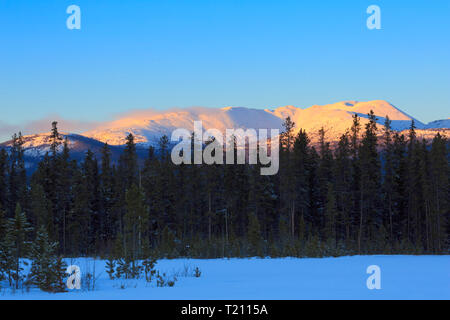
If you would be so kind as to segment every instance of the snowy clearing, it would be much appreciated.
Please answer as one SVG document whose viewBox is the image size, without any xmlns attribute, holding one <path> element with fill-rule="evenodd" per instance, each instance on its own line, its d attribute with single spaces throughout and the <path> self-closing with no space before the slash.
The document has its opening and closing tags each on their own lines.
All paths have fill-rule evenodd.
<svg viewBox="0 0 450 320">
<path fill-rule="evenodd" d="M 294 258 L 264 259 L 255 258 L 247 259 L 213 259 L 209 260 L 189 259 L 159 260 L 155 268 L 169 276 L 177 275 L 178 280 L 174 287 L 156 287 L 155 281 L 147 285 L 144 279 L 134 280 L 110 280 L 105 270 L 105 260 L 95 260 L 95 267 L 98 278 L 95 290 L 89 291 L 84 288 L 69 291 L 65 293 L 49 294 L 33 288 L 28 292 L 17 291 L 13 293 L 8 289 L 1 289 L 0 299 L 181 299 L 221 300 L 262 299 L 435 299 L 450 299 L 450 256 L 428 256 L 381 255 L 377 256 L 358 256 L 331 258 Z M 378 265 L 381 270 L 381 290 L 369 290 L 366 285 L 367 278 L 371 275 L 365 272 L 369 265 Z M 94 260 L 86 258 L 65 260 L 69 264 L 76 264 L 82 269 L 93 269 Z M 197 278 L 191 275 L 196 266 L 201 270 L 201 276 Z"/>
</svg>

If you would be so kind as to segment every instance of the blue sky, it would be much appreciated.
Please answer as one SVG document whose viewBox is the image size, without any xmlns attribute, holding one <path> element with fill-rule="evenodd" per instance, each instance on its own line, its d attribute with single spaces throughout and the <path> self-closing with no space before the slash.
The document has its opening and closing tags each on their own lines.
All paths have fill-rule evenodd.
<svg viewBox="0 0 450 320">
<path fill-rule="evenodd" d="M 0 126 L 15 128 L 35 120 L 57 117 L 84 122 L 107 120 L 130 109 L 156 108 L 160 110 L 175 107 L 203 106 L 210 107 L 239 106 L 262 108 L 290 105 L 301 107 L 347 100 L 385 99 L 423 122 L 449 117 L 450 97 L 450 2 L 446 0 L 420 1 L 347 1 L 203 0 L 169 0 L 165 1 L 121 0 L 60 0 L 48 1 L 0 0 Z M 366 26 L 366 7 L 376 3 L 381 9 L 382 30 L 368 30 Z M 81 30 L 67 30 L 66 25 L 66 7 L 76 3 L 81 9 Z"/>
</svg>

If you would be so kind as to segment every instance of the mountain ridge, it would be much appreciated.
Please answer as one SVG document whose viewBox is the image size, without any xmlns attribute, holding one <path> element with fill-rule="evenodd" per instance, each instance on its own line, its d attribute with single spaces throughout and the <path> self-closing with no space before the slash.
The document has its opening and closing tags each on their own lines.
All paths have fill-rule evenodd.
<svg viewBox="0 0 450 320">
<path fill-rule="evenodd" d="M 184 128 L 193 132 L 193 122 L 201 119 L 204 130 L 214 128 L 223 132 L 227 129 L 279 129 L 281 133 L 283 120 L 288 116 L 295 122 L 294 132 L 298 132 L 302 128 L 309 134 L 312 145 L 318 142 L 318 131 L 323 127 L 326 133 L 326 139 L 332 143 L 336 142 L 352 125 L 352 116 L 357 113 L 360 117 L 362 127 L 368 122 L 367 113 L 372 109 L 379 120 L 377 120 L 380 135 L 386 115 L 391 119 L 393 130 L 401 132 L 408 129 L 414 119 L 418 138 L 432 139 L 438 131 L 446 137 L 450 137 L 450 118 L 438 120 L 425 124 L 414 118 L 388 102 L 383 100 L 377 100 L 362 102 L 349 100 L 325 105 L 314 105 L 307 108 L 301 108 L 290 105 L 273 109 L 258 109 L 242 107 L 206 108 L 201 107 L 154 112 L 150 110 L 125 116 L 121 118 L 101 125 L 95 129 L 80 134 L 68 133 L 62 133 L 62 137 L 67 137 L 71 149 L 75 159 L 82 159 L 85 152 L 89 149 L 95 153 L 99 152 L 104 143 L 108 143 L 113 150 L 113 156 L 117 159 L 125 143 L 126 136 L 131 132 L 135 137 L 135 141 L 142 156 L 147 153 L 143 150 L 151 146 L 157 146 L 161 135 L 171 136 L 172 131 L 178 128 Z M 24 144 L 25 156 L 30 160 L 41 158 L 49 151 L 49 132 L 24 136 Z M 11 147 L 11 141 L 0 143 L 0 147 Z"/>
<path fill-rule="evenodd" d="M 313 136 L 320 128 L 325 127 L 329 140 L 336 140 L 351 126 L 353 113 L 359 115 L 363 126 L 367 121 L 367 113 L 372 109 L 378 119 L 378 124 L 383 125 L 387 115 L 392 122 L 392 128 L 398 132 L 409 128 L 413 119 L 416 127 L 421 130 L 450 128 L 450 120 L 438 120 L 425 124 L 404 112 L 387 101 L 377 100 L 362 102 L 349 100 L 325 105 L 316 105 L 306 108 L 301 108 L 290 105 L 273 109 L 259 109 L 240 107 L 226 107 L 218 109 L 199 108 L 183 109 L 176 111 L 169 111 L 147 116 L 146 119 L 126 117 L 106 124 L 105 128 L 98 128 L 82 134 L 86 136 L 113 145 L 124 145 L 126 134 L 133 133 L 136 137 L 136 142 L 145 145 L 155 145 L 162 134 L 169 135 L 175 128 L 183 128 L 193 131 L 193 120 L 202 120 L 204 129 L 216 128 L 223 132 L 227 128 L 282 129 L 283 120 L 289 115 L 296 125 L 294 132 L 298 132 L 300 128 L 304 129 Z"/>
</svg>

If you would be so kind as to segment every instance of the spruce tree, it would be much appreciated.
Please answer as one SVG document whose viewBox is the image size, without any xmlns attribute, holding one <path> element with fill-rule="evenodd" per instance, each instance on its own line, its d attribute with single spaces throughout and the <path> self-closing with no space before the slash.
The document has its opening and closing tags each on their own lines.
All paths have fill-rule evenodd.
<svg viewBox="0 0 450 320">
<path fill-rule="evenodd" d="M 126 138 L 126 146 L 124 151 L 120 159 L 120 164 L 123 171 L 124 178 L 125 188 L 128 189 L 134 184 L 139 185 L 138 178 L 138 167 L 136 150 L 136 146 L 133 134 L 130 133 Z"/>
<path fill-rule="evenodd" d="M 388 116 L 386 116 L 384 125 L 383 130 L 383 150 L 382 155 L 384 159 L 384 176 L 382 188 L 382 198 L 384 205 L 384 219 L 385 225 L 388 225 L 389 235 L 390 240 L 392 245 L 394 240 L 393 217 L 394 212 L 393 208 L 394 202 L 393 198 L 394 186 L 394 166 L 393 162 L 394 152 L 393 148 L 392 135 L 391 122 Z"/>
<path fill-rule="evenodd" d="M 141 257 L 141 251 L 143 243 L 143 239 L 147 236 L 148 224 L 148 210 L 145 204 L 142 190 L 135 185 L 132 185 L 131 189 L 126 192 L 126 200 L 127 206 L 124 218 L 125 227 L 124 228 L 126 257 L 133 261 L 134 261 Z"/>
<path fill-rule="evenodd" d="M 100 233 L 101 224 L 100 209 L 101 204 L 100 195 L 100 184 L 98 163 L 94 153 L 88 150 L 83 166 L 84 184 L 87 194 L 88 216 L 86 216 L 89 227 L 88 232 L 89 250 L 95 252 L 99 250 L 101 244 L 100 241 L 101 234 Z"/>
<path fill-rule="evenodd" d="M 292 150 L 294 147 L 295 140 L 294 135 L 295 121 L 294 123 L 289 116 L 283 121 L 283 131 L 280 136 L 280 152 L 279 150 L 280 163 L 279 180 L 280 212 L 289 217 L 289 233 L 282 236 L 288 237 L 291 244 L 295 237 L 295 218 L 297 209 L 296 206 L 296 182 L 294 173 L 295 167 Z"/>
<path fill-rule="evenodd" d="M 408 199 L 407 192 L 407 174 L 406 147 L 407 143 L 403 134 L 396 132 L 393 139 L 392 172 L 393 179 L 392 180 L 393 185 L 391 194 L 392 204 L 392 220 L 393 242 L 394 247 L 399 247 L 400 242 L 405 242 L 407 238 L 407 233 L 406 229 L 407 223 L 407 203 Z"/>
<path fill-rule="evenodd" d="M 8 252 L 4 242 L 5 232 L 5 211 L 0 208 L 0 281 L 1 281 L 5 280 L 7 271 L 8 256 Z"/>
<path fill-rule="evenodd" d="M 334 255 L 336 249 L 337 241 L 337 220 L 338 216 L 337 212 L 335 195 L 332 183 L 328 183 L 328 190 L 326 198 L 325 211 L 325 228 L 323 233 L 326 240 L 328 252 L 332 255 Z"/>
<path fill-rule="evenodd" d="M 8 188 L 7 182 L 8 160 L 8 156 L 6 151 L 3 147 L 0 150 L 0 210 L 2 209 L 6 209 L 8 204 L 7 201 L 7 186 Z"/>
<path fill-rule="evenodd" d="M 360 140 L 361 122 L 359 116 L 354 113 L 352 125 L 350 129 L 350 144 L 351 166 L 351 199 L 352 203 L 351 208 L 351 219 L 353 226 L 355 243 L 359 244 L 355 244 L 355 248 L 359 249 L 360 239 L 359 235 L 361 215 L 362 206 L 361 199 L 361 175 L 360 146 Z"/>
<path fill-rule="evenodd" d="M 318 169 L 317 173 L 318 177 L 318 186 L 319 188 L 318 201 L 316 205 L 319 213 L 320 223 L 319 228 L 323 227 L 325 223 L 325 214 L 328 191 L 328 188 L 332 182 L 333 159 L 333 155 L 331 151 L 329 142 L 326 142 L 325 131 L 323 127 L 319 131 L 319 145 L 320 157 Z"/>
<path fill-rule="evenodd" d="M 66 266 L 60 257 L 57 256 L 58 247 L 58 243 L 50 240 L 47 232 L 44 226 L 41 226 L 37 233 L 36 238 L 31 247 L 30 258 L 32 260 L 32 264 L 30 274 L 30 280 L 31 284 L 35 285 L 44 291 L 51 292 L 61 292 L 65 291 L 65 284 L 63 280 L 65 273 Z"/>
<path fill-rule="evenodd" d="M 379 196 L 380 185 L 381 181 L 380 170 L 381 165 L 377 149 L 378 144 L 377 139 L 377 132 L 376 117 L 372 110 L 368 113 L 369 120 L 365 127 L 365 131 L 361 140 L 360 153 L 361 176 L 360 193 L 360 214 L 358 238 L 358 252 L 360 253 L 364 250 L 369 250 L 367 241 L 374 240 L 378 228 L 381 224 L 381 202 Z"/>
<path fill-rule="evenodd" d="M 148 156 L 145 161 L 144 166 L 142 172 L 142 186 L 145 197 L 145 202 L 149 210 L 149 217 L 151 217 L 149 224 L 149 234 L 154 235 L 157 230 L 157 218 L 159 215 L 157 208 L 159 204 L 159 193 L 157 189 L 158 179 L 158 175 L 159 161 L 155 153 L 155 148 L 151 146 L 148 151 Z"/>
<path fill-rule="evenodd" d="M 334 188 L 336 196 L 336 206 L 339 217 L 337 228 L 337 238 L 345 243 L 348 248 L 352 240 L 351 236 L 353 232 L 352 209 L 352 165 L 349 134 L 348 132 L 341 136 L 335 151 L 335 159 L 333 173 L 335 182 L 334 184 Z"/>
<path fill-rule="evenodd" d="M 450 246 L 449 240 L 450 228 L 450 206 L 449 195 L 450 189 L 449 172 L 450 168 L 448 158 L 448 141 L 438 133 L 433 139 L 430 153 L 431 171 L 432 190 L 433 196 L 431 212 L 430 211 L 433 226 L 430 232 L 432 251 L 438 253 L 448 251 Z"/>
<path fill-rule="evenodd" d="M 99 230 L 100 234 L 100 238 L 105 244 L 115 237 L 116 218 L 114 214 L 115 198 L 115 188 L 113 167 L 111 165 L 111 152 L 107 143 L 105 143 L 102 149 L 101 162 L 100 183 L 99 188 L 100 186 L 99 222 L 101 229 Z M 112 246 L 112 243 L 107 245 Z"/>
<path fill-rule="evenodd" d="M 51 156 L 54 162 L 56 162 L 57 161 L 58 149 L 62 142 L 62 138 L 59 133 L 58 130 L 56 121 L 53 121 L 50 135 L 50 139 L 51 143 L 50 144 L 50 148 Z"/>
<path fill-rule="evenodd" d="M 59 215 L 59 228 L 61 231 L 60 240 L 62 254 L 66 254 L 67 240 L 68 217 L 69 215 L 74 196 L 71 187 L 75 169 L 77 165 L 70 161 L 70 152 L 68 139 L 66 135 L 63 144 L 62 151 L 58 157 L 56 163 L 58 173 L 57 177 L 58 193 L 58 202 L 57 206 Z"/>
<path fill-rule="evenodd" d="M 309 146 L 310 140 L 305 130 L 300 129 L 295 139 L 293 150 L 293 159 L 294 163 L 293 167 L 293 171 L 295 182 L 295 206 L 296 210 L 302 218 L 309 215 L 309 205 L 310 201 L 309 186 L 308 182 L 311 169 L 309 153 Z M 298 230 L 299 237 L 304 237 L 304 230 Z"/>
<path fill-rule="evenodd" d="M 23 281 L 24 277 L 21 273 L 22 269 L 22 259 L 26 257 L 28 253 L 30 243 L 28 240 L 28 234 L 33 230 L 27 220 L 26 215 L 23 211 L 19 203 L 16 206 L 15 214 L 14 218 L 8 219 L 6 225 L 6 232 L 3 244 L 3 253 L 6 257 L 5 266 L 6 272 L 8 275 L 9 284 L 15 283 L 15 289 L 19 289 L 19 284 Z"/>
<path fill-rule="evenodd" d="M 249 246 L 248 251 L 248 255 L 253 256 L 263 256 L 262 247 L 262 239 L 261 235 L 260 224 L 257 216 L 252 211 L 248 216 L 248 228 L 247 235 Z"/>
<path fill-rule="evenodd" d="M 8 216 L 13 218 L 17 203 L 19 203 L 23 209 L 27 206 L 26 195 L 27 190 L 26 185 L 27 181 L 25 168 L 24 153 L 23 147 L 24 141 L 21 133 L 17 134 L 14 134 L 12 138 L 12 146 L 10 154 L 9 168 L 9 172 L 8 174 L 9 178 L 8 193 Z"/>
<path fill-rule="evenodd" d="M 91 233 L 91 216 L 92 212 L 91 201 L 91 186 L 88 186 L 88 182 L 85 175 L 92 171 L 87 168 L 90 168 L 89 159 L 87 164 L 86 158 L 83 167 L 75 171 L 75 175 L 73 178 L 73 186 L 74 200 L 71 209 L 67 218 L 67 229 L 68 231 L 67 248 L 73 255 L 87 255 L 91 247 L 92 234 Z"/>
<path fill-rule="evenodd" d="M 418 194 L 419 182 L 418 178 L 419 162 L 419 156 L 415 122 L 412 119 L 411 123 L 408 136 L 407 157 L 407 192 L 408 196 L 407 209 L 406 234 L 406 241 L 409 243 L 414 244 L 417 239 L 415 234 L 416 228 L 416 217 L 419 203 Z"/>
<path fill-rule="evenodd" d="M 43 225 L 47 230 L 51 222 L 52 222 L 50 218 L 49 209 L 51 205 L 46 197 L 43 187 L 37 183 L 33 183 L 31 186 L 31 206 L 32 218 L 31 220 L 36 228 L 36 232 Z"/>
</svg>

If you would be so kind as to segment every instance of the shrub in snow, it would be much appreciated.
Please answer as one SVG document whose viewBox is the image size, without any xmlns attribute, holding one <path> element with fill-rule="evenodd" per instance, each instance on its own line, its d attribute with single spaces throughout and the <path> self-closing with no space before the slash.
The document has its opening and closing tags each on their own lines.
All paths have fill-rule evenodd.
<svg viewBox="0 0 450 320">
<path fill-rule="evenodd" d="M 166 273 L 159 274 L 159 270 L 156 275 L 157 283 L 157 287 L 172 287 L 174 286 L 176 281 L 178 280 L 176 276 L 174 276 L 171 278 L 166 275 Z"/>
<path fill-rule="evenodd" d="M 106 262 L 106 271 L 109 276 L 109 277 L 112 281 L 115 277 L 115 271 L 116 263 L 114 259 L 110 257 Z"/>
</svg>

